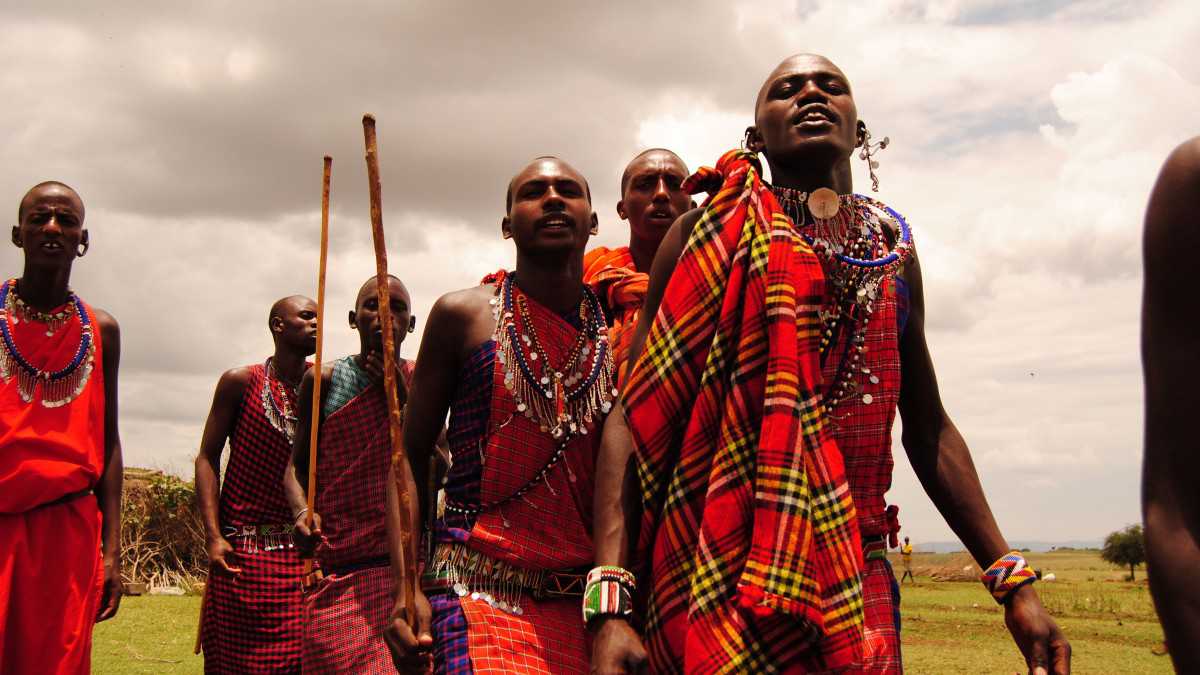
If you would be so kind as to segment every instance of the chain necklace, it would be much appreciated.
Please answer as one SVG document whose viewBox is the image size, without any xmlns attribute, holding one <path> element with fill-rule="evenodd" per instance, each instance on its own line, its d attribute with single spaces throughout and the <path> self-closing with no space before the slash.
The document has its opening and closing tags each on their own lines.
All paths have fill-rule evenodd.
<svg viewBox="0 0 1200 675">
<path fill-rule="evenodd" d="M 284 434 L 290 444 L 294 439 L 297 417 L 295 410 L 295 402 L 298 397 L 298 382 L 294 385 L 285 382 L 280 378 L 274 365 L 273 358 L 269 357 L 264 364 L 265 380 L 261 396 L 264 413 L 272 427 Z"/>
<path fill-rule="evenodd" d="M 40 382 L 42 406 L 51 408 L 63 406 L 76 398 L 87 384 L 93 368 L 94 356 L 93 325 L 81 300 L 73 293 L 69 293 L 67 306 L 71 308 L 66 319 L 57 317 L 63 312 L 42 313 L 28 306 L 17 297 L 17 279 L 11 279 L 0 288 L 0 378 L 6 383 L 16 376 L 19 394 L 24 402 L 31 403 Z M 77 317 L 81 327 L 80 341 L 70 362 L 62 368 L 55 370 L 44 370 L 32 364 L 20 351 L 13 336 L 13 327 L 22 321 L 47 324 L 46 336 L 50 336 L 73 317 Z"/>
<path fill-rule="evenodd" d="M 811 193 L 773 186 L 772 191 L 783 209 L 821 261 L 829 288 L 820 316 L 823 324 L 820 342 L 820 359 L 823 368 L 840 341 L 841 334 L 846 331 L 850 336 L 821 402 L 826 416 L 832 420 L 832 412 L 842 402 L 857 397 L 867 406 L 874 401 L 874 395 L 866 391 L 855 376 L 862 375 L 866 382 L 876 386 L 880 379 L 862 364 L 868 327 L 881 286 L 901 269 L 912 252 L 911 230 L 902 216 L 883 203 L 862 195 L 837 195 L 825 187 Z M 897 240 L 889 250 L 885 227 L 897 234 Z M 829 217 L 807 219 L 808 212 L 820 213 Z M 814 208 L 806 209 L 805 204 L 811 202 Z"/>
<path fill-rule="evenodd" d="M 509 274 L 497 285 L 496 296 L 491 301 L 496 322 L 497 356 L 504 368 L 505 385 L 514 396 L 517 411 L 539 424 L 539 428 L 557 440 L 569 435 L 586 434 L 599 418 L 611 409 L 613 400 L 618 394 L 612 378 L 613 369 L 603 309 L 597 296 L 586 285 L 578 314 L 583 325 L 570 351 L 560 364 L 551 363 L 532 320 L 525 294 L 514 294 L 515 274 Z"/>
</svg>

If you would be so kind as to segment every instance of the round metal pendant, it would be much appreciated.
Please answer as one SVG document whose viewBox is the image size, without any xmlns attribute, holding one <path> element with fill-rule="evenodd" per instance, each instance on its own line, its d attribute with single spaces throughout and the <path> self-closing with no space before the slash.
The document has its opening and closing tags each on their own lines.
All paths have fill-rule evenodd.
<svg viewBox="0 0 1200 675">
<path fill-rule="evenodd" d="M 815 218 L 824 220 L 829 219 L 836 215 L 840 207 L 840 201 L 836 192 L 828 188 L 819 188 L 810 194 L 807 201 L 809 209 Z"/>
</svg>

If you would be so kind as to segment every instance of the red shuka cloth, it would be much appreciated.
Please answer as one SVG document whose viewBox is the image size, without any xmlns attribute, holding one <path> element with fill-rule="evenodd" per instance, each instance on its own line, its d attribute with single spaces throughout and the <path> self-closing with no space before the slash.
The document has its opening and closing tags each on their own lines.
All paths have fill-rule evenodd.
<svg viewBox="0 0 1200 675">
<path fill-rule="evenodd" d="M 300 673 L 303 596 L 301 590 L 304 565 L 287 534 L 264 537 L 230 536 L 225 528 L 258 525 L 287 526 L 291 520 L 283 496 L 282 477 L 292 449 L 288 437 L 271 424 L 264 409 L 263 393 L 270 394 L 266 368 L 261 363 L 250 367 L 250 375 L 234 431 L 229 439 L 230 455 L 222 483 L 220 502 L 220 526 L 236 552 L 227 560 L 242 572 L 234 577 L 215 571 L 210 572 L 204 606 L 202 637 L 206 673 L 242 673 L 260 671 Z"/>
<path fill-rule="evenodd" d="M 628 370 L 628 355 L 648 288 L 649 274 L 636 271 L 629 247 L 624 246 L 613 249 L 599 247 L 588 252 L 584 259 L 584 282 L 592 287 L 604 300 L 611 314 L 612 324 L 609 333 L 614 365 L 619 383 L 623 383 Z"/>
<path fill-rule="evenodd" d="M 93 326 L 94 367 L 82 391 L 73 401 L 60 407 L 45 408 L 36 392 L 32 404 L 21 400 L 15 376 L 0 384 L 0 673 L 87 673 L 90 668 L 91 639 L 102 577 L 100 554 L 101 517 L 95 498 L 88 494 L 59 504 L 49 504 L 65 496 L 96 486 L 104 469 L 105 405 L 101 335 L 92 309 L 84 305 Z M 12 335 L 23 356 L 37 368 L 58 369 L 70 362 L 80 342 L 81 324 L 75 317 L 48 337 L 43 323 L 21 321 L 12 327 Z"/>
<path fill-rule="evenodd" d="M 324 540 L 317 550 L 317 557 L 326 575 L 304 602 L 303 673 L 394 673 L 390 655 L 382 636 L 394 599 L 394 581 L 388 558 L 386 526 L 386 487 L 391 458 L 387 408 L 381 384 L 374 383 L 324 419 L 319 430 L 315 511 L 321 516 Z M 403 384 L 410 381 L 414 363 L 402 360 Z M 334 367 L 352 367 L 340 362 Z"/>
</svg>

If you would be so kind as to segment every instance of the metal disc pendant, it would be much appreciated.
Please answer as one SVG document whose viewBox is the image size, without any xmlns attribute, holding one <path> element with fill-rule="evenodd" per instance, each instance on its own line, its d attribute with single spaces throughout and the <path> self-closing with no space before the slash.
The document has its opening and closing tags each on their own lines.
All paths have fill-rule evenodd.
<svg viewBox="0 0 1200 675">
<path fill-rule="evenodd" d="M 862 402 L 868 405 L 872 403 L 874 399 L 873 395 L 869 394 L 869 393 L 862 396 Z"/>
<path fill-rule="evenodd" d="M 822 187 L 812 192 L 809 196 L 807 202 L 810 211 L 815 218 L 825 220 L 829 219 L 836 215 L 840 207 L 840 201 L 836 192 L 831 189 Z"/>
</svg>

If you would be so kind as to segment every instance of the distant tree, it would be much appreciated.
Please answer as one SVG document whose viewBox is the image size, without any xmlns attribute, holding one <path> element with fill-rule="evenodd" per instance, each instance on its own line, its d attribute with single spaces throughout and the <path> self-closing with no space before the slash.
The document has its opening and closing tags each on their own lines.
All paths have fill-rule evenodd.
<svg viewBox="0 0 1200 675">
<path fill-rule="evenodd" d="M 1137 565 L 1144 563 L 1146 559 L 1142 524 L 1137 524 L 1129 526 L 1123 530 L 1110 533 L 1106 538 L 1100 553 L 1102 559 L 1112 564 L 1122 566 L 1130 566 L 1130 580 L 1134 580 L 1134 571 Z"/>
</svg>

